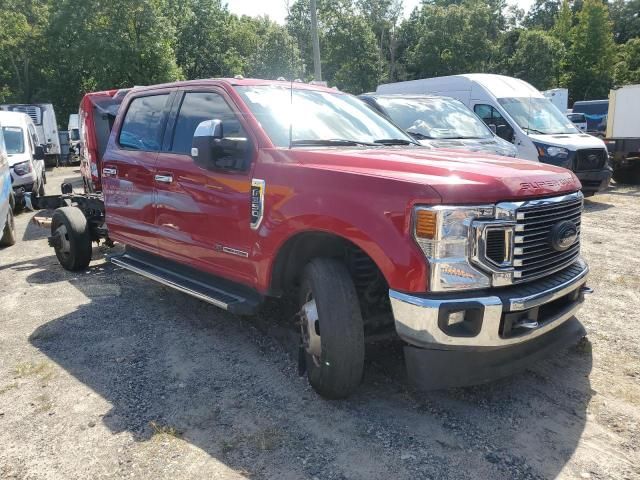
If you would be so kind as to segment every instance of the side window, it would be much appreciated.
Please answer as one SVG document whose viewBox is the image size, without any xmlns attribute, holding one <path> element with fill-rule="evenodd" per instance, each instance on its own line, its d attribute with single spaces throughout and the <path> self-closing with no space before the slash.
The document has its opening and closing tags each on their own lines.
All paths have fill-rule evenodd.
<svg viewBox="0 0 640 480">
<path fill-rule="evenodd" d="M 148 151 L 156 151 L 160 150 L 161 142 L 161 137 L 165 107 L 169 94 L 157 95 L 134 98 L 129 106 L 123 122 L 119 137 L 119 144 L 125 148 Z"/>
<path fill-rule="evenodd" d="M 508 122 L 500 113 L 500 112 L 490 105 L 480 104 L 476 104 L 474 107 L 474 112 L 488 125 L 495 125 L 497 135 L 502 138 L 510 142 L 514 142 L 514 130 Z"/>
<path fill-rule="evenodd" d="M 31 141 L 34 147 L 40 145 L 37 134 L 33 125 L 29 123 L 28 130 L 31 139 Z"/>
<path fill-rule="evenodd" d="M 177 118 L 170 151 L 189 155 L 191 151 L 194 132 L 201 122 L 209 120 L 222 120 L 223 134 L 222 144 L 245 140 L 243 144 L 247 144 L 247 135 L 236 115 L 221 95 L 211 92 L 187 92 L 184 96 Z M 233 155 L 224 156 L 216 162 L 216 166 L 222 168 L 243 169 L 248 159 L 248 150 L 236 149 Z"/>
</svg>

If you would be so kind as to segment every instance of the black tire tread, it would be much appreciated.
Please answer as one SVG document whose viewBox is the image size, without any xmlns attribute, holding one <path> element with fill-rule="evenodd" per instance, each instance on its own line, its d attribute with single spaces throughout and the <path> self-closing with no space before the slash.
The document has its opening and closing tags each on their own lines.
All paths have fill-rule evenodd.
<svg viewBox="0 0 640 480">
<path fill-rule="evenodd" d="M 13 246 L 16 242 L 15 223 L 13 209 L 9 207 L 6 221 L 5 226 L 2 233 L 2 237 L 0 237 L 0 246 L 3 247 Z"/>
<path fill-rule="evenodd" d="M 67 229 L 71 250 L 70 254 L 66 257 L 56 249 L 55 253 L 60 263 L 66 270 L 73 271 L 78 271 L 85 270 L 88 266 L 91 260 L 92 252 L 92 246 L 88 223 L 86 218 L 80 209 L 76 207 L 62 207 L 55 210 L 52 219 L 51 230 L 52 234 L 56 231 L 59 226 L 64 223 Z"/>
<path fill-rule="evenodd" d="M 312 387 L 322 396 L 329 399 L 338 399 L 348 397 L 358 386 L 362 378 L 365 352 L 363 323 L 356 289 L 346 267 L 338 260 L 327 258 L 315 258 L 307 265 L 304 272 L 300 298 L 302 306 L 305 293 L 310 288 L 316 301 L 319 316 L 322 347 L 320 366 L 316 366 L 311 356 L 307 355 L 307 374 Z"/>
</svg>

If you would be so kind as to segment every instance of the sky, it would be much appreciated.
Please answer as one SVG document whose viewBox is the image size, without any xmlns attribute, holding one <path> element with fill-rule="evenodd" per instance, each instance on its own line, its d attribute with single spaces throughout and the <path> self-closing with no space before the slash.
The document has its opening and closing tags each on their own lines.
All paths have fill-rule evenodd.
<svg viewBox="0 0 640 480">
<path fill-rule="evenodd" d="M 272 19 L 279 23 L 283 23 L 286 16 L 286 7 L 287 3 L 292 4 L 294 0 L 227 0 L 228 7 L 231 12 L 240 15 L 248 15 L 252 16 L 267 15 Z M 408 16 L 411 12 L 420 2 L 420 0 L 404 0 L 404 10 L 405 16 Z M 525 11 L 529 9 L 534 0 L 507 0 L 511 4 L 516 4 Z"/>
</svg>

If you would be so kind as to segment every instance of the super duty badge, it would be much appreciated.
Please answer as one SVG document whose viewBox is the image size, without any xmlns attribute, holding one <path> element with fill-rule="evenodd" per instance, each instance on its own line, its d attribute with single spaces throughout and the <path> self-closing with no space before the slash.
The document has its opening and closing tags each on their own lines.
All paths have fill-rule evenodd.
<svg viewBox="0 0 640 480">
<path fill-rule="evenodd" d="M 253 230 L 257 229 L 259 227 L 263 217 L 264 203 L 265 181 L 260 179 L 252 179 L 251 190 L 251 221 L 250 225 Z"/>
</svg>

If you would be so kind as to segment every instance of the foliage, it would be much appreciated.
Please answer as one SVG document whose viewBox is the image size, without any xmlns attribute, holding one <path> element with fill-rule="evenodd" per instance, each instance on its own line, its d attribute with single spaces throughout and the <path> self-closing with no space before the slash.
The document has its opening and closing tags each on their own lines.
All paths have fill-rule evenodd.
<svg viewBox="0 0 640 480">
<path fill-rule="evenodd" d="M 469 72 L 495 72 L 521 77 L 541 89 L 559 86 L 569 87 L 573 99 L 605 98 L 609 88 L 640 80 L 640 0 L 536 0 L 527 14 L 505 0 L 424 0 L 404 19 L 401 0 L 317 0 L 323 77 L 329 84 L 356 94 L 373 89 L 382 82 Z M 0 102 L 54 102 L 61 123 L 75 110 L 82 95 L 88 91 L 195 78 L 241 75 L 269 78 L 287 77 L 313 80 L 313 61 L 310 33 L 310 0 L 288 0 L 286 25 L 280 25 L 265 17 L 239 17 L 231 13 L 223 0 L 0 0 Z"/>
<path fill-rule="evenodd" d="M 615 48 L 612 32 L 612 23 L 609 18 L 606 6 L 599 0 L 585 0 L 582 8 L 577 15 L 577 22 L 571 33 L 571 45 L 567 77 L 567 85 L 574 100 L 580 100 L 590 98 L 607 98 L 609 90 L 612 85 L 613 69 L 615 57 Z"/>
</svg>

